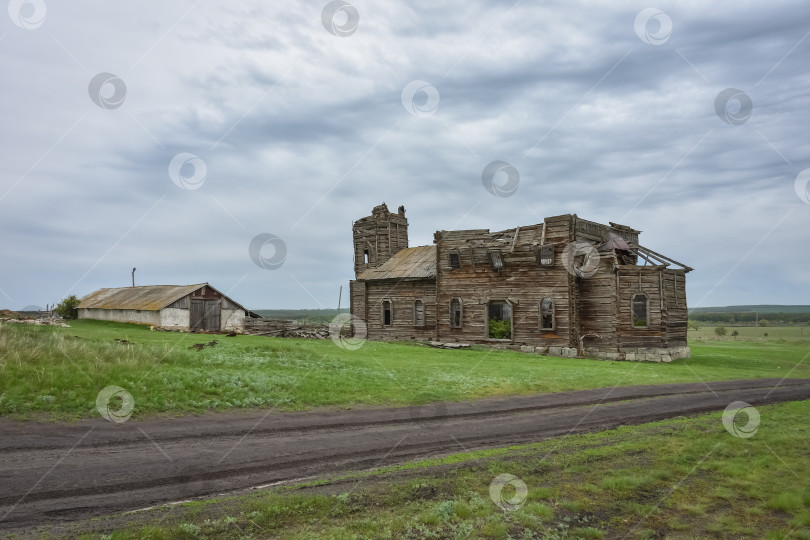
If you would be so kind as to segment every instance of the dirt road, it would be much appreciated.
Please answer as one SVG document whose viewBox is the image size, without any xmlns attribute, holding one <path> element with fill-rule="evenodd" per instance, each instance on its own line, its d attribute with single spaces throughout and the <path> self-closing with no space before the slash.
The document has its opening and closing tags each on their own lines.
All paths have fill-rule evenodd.
<svg viewBox="0 0 810 540">
<path fill-rule="evenodd" d="M 0 422 L 0 530 L 26 529 L 33 526 L 141 508 L 165 502 L 232 491 L 311 476 L 367 468 L 485 447 L 494 447 L 720 409 L 737 400 L 757 405 L 782 401 L 810 399 L 810 379 L 761 379 L 710 383 L 623 387 L 531 396 L 487 399 L 473 402 L 432 404 L 422 407 L 281 413 L 221 414 L 114 424 L 102 419 L 67 425 Z"/>
</svg>

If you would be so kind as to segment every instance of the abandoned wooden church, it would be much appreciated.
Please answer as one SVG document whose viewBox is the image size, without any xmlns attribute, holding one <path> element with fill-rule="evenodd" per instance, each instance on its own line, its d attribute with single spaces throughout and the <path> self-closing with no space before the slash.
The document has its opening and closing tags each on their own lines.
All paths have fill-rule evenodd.
<svg viewBox="0 0 810 540">
<path fill-rule="evenodd" d="M 669 361 L 688 356 L 685 275 L 693 269 L 639 244 L 639 230 L 613 223 L 605 225 L 566 215 L 545 218 L 542 223 L 496 232 L 485 230 L 436 231 L 433 246 L 408 247 L 408 223 L 403 206 L 394 214 L 383 204 L 374 208 L 371 215 L 353 223 L 355 280 L 350 283 L 351 313 L 366 323 L 369 340 L 409 339 L 482 344 L 562 356 L 580 355 L 617 360 Z"/>
</svg>

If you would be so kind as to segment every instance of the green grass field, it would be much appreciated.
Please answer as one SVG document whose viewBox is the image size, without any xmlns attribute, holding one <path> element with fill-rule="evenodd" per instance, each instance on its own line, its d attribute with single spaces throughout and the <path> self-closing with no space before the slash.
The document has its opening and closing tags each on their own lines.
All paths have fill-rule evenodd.
<svg viewBox="0 0 810 540">
<path fill-rule="evenodd" d="M 720 412 L 582 435 L 570 436 L 512 448 L 471 452 L 299 486 L 282 487 L 235 497 L 223 497 L 84 522 L 71 527 L 66 536 L 89 539 L 260 538 L 322 539 L 435 538 L 508 539 L 693 538 L 810 539 L 810 460 L 808 454 L 810 400 L 758 407 L 762 422 L 752 438 L 734 438 L 722 425 Z M 501 474 L 511 474 L 527 487 L 521 496 L 514 484 L 508 486 L 493 500 L 489 486 Z M 498 507 L 500 500 L 513 501 L 514 507 Z"/>
<path fill-rule="evenodd" d="M 690 340 L 711 340 L 720 339 L 734 342 L 738 341 L 758 339 L 763 341 L 774 340 L 789 340 L 806 341 L 810 342 L 810 327 L 800 326 L 775 326 L 765 327 L 743 326 L 726 326 L 727 335 L 721 337 L 717 336 L 714 331 L 715 326 L 702 326 L 697 330 L 689 329 L 689 336 Z M 731 335 L 733 331 L 737 331 L 739 335 L 735 337 Z"/>
<path fill-rule="evenodd" d="M 96 417 L 95 400 L 99 391 L 110 385 L 121 386 L 134 396 L 134 416 L 273 407 L 282 410 L 299 410 L 322 406 L 351 407 L 375 405 L 402 405 L 472 399 L 485 396 L 550 392 L 624 385 L 772 377 L 810 377 L 810 340 L 797 337 L 753 341 L 696 337 L 691 343 L 693 358 L 666 364 L 619 362 L 561 358 L 483 349 L 463 350 L 436 350 L 420 344 L 369 342 L 356 351 L 342 350 L 330 340 L 323 341 L 243 336 L 232 337 L 149 331 L 145 326 L 83 320 L 71 322 L 71 328 L 39 327 L 7 323 L 0 326 L 0 415 L 17 419 L 62 420 Z M 198 351 L 189 347 L 214 341 L 218 344 Z"/>
</svg>

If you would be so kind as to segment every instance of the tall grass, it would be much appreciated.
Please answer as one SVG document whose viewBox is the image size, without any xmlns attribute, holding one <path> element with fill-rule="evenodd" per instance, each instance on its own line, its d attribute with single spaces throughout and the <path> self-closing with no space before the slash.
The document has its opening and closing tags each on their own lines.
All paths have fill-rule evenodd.
<svg viewBox="0 0 810 540">
<path fill-rule="evenodd" d="M 597 361 L 589 359 L 561 358 L 479 348 L 468 350 L 436 350 L 420 344 L 368 342 L 359 350 L 347 351 L 328 341 L 240 336 L 232 337 L 149 331 L 146 326 L 82 320 L 72 321 L 70 329 L 0 324 L 0 415 L 22 418 L 65 419 L 97 416 L 94 402 L 99 391 L 110 385 L 123 387 L 135 397 L 135 416 L 249 408 L 298 410 L 320 406 L 401 405 L 472 399 L 486 396 L 554 392 L 621 385 L 690 382 L 766 377 L 810 377 L 810 341 L 709 341 L 692 343 L 692 358 L 665 364 Z M 214 340 L 218 343 L 196 350 L 189 347 L 196 343 L 204 345 Z"/>
</svg>

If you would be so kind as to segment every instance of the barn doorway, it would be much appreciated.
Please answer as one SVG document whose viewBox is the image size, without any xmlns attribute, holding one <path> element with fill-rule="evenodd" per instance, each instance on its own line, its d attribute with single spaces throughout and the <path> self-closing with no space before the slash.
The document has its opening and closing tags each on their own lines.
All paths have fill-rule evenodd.
<svg viewBox="0 0 810 540">
<path fill-rule="evenodd" d="M 507 301 L 491 301 L 488 306 L 488 337 L 491 339 L 511 339 L 512 335 L 512 307 Z"/>
<path fill-rule="evenodd" d="M 216 332 L 220 331 L 221 312 L 221 302 L 217 299 L 192 299 L 190 311 L 190 330 L 193 332 Z"/>
</svg>

